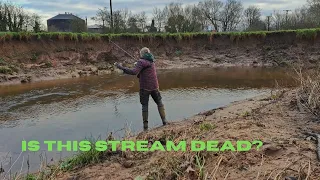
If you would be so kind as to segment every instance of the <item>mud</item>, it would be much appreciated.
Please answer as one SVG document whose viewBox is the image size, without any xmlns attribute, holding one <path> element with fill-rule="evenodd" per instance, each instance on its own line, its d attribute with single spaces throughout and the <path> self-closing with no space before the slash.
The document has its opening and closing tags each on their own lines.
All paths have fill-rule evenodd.
<svg viewBox="0 0 320 180">
<path fill-rule="evenodd" d="M 139 49 L 145 46 L 149 47 L 156 57 L 158 69 L 201 67 L 255 66 L 289 66 L 293 64 L 299 64 L 305 66 L 315 66 L 319 64 L 320 60 L 320 56 L 318 49 L 320 46 L 320 37 L 314 40 L 303 40 L 297 39 L 295 33 L 274 33 L 268 35 L 263 39 L 250 37 L 237 41 L 232 41 L 228 36 L 221 36 L 210 39 L 207 35 L 203 36 L 197 36 L 187 40 L 183 39 L 179 41 L 169 38 L 165 39 L 159 38 L 146 40 L 146 39 L 141 40 L 128 37 L 124 37 L 115 39 L 113 41 L 135 57 Z M 25 83 L 50 79 L 71 78 L 76 78 L 81 76 L 85 76 L 116 73 L 122 73 L 114 68 L 113 62 L 122 62 L 131 68 L 136 60 L 132 58 L 113 44 L 106 40 L 85 42 L 79 41 L 79 42 L 67 40 L 51 40 L 39 39 L 41 40 L 20 41 L 14 40 L 0 44 L 0 67 L 10 67 L 13 71 L 0 74 L 0 84 Z"/>
<path fill-rule="evenodd" d="M 261 140 L 265 144 L 258 150 L 253 149 L 248 152 L 203 152 L 197 155 L 205 160 L 201 172 L 200 168 L 194 160 L 197 154 L 193 152 L 125 152 L 110 156 L 104 163 L 96 164 L 67 173 L 59 173 L 56 179 L 115 179 L 119 180 L 130 179 L 134 179 L 137 177 L 153 179 L 198 179 L 200 171 L 204 177 L 211 179 L 228 179 L 232 180 L 241 179 L 283 179 L 286 177 L 293 177 L 297 179 L 308 179 L 317 180 L 320 176 L 320 165 L 316 155 L 316 144 L 315 140 L 305 135 L 305 132 L 320 132 L 320 127 L 319 123 L 309 116 L 300 113 L 296 107 L 295 90 L 287 90 L 285 91 L 279 91 L 272 96 L 268 94 L 251 99 L 234 103 L 228 106 L 201 113 L 189 118 L 184 121 L 172 123 L 168 126 L 153 129 L 148 132 L 143 132 L 129 139 L 136 140 L 165 140 L 172 139 L 176 142 L 183 140 L 191 140 L 198 139 L 203 141 L 212 140 L 217 140 L 223 142 L 227 140 L 235 141 L 240 140 Z M 203 124 L 211 124 L 213 128 L 209 128 L 203 131 Z"/>
</svg>

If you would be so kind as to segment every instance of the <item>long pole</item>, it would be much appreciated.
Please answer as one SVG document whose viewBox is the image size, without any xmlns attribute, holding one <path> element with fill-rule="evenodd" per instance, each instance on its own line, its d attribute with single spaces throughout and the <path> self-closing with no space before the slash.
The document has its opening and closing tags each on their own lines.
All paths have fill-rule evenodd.
<svg viewBox="0 0 320 180">
<path fill-rule="evenodd" d="M 112 0 L 110 0 L 110 6 L 111 20 L 111 30 L 113 33 L 113 18 L 112 5 Z"/>
<path fill-rule="evenodd" d="M 267 16 L 267 30 L 270 31 L 270 18 L 273 16 Z"/>
</svg>

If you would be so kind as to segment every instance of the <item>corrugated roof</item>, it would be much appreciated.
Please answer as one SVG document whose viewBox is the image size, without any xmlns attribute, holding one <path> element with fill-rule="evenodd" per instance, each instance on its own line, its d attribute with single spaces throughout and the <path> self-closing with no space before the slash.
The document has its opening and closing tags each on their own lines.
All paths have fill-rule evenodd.
<svg viewBox="0 0 320 180">
<path fill-rule="evenodd" d="M 59 14 L 55 16 L 49 19 L 49 20 L 62 19 L 80 19 L 80 18 L 72 14 Z"/>
</svg>

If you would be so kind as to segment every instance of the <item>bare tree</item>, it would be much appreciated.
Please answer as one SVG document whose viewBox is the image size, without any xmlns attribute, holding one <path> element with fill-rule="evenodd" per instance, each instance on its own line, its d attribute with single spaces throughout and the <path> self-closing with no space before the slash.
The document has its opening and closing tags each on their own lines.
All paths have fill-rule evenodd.
<svg viewBox="0 0 320 180">
<path fill-rule="evenodd" d="M 145 32 L 147 18 L 146 13 L 144 11 L 137 15 L 138 19 L 137 18 L 138 22 L 138 24 L 139 28 L 143 31 L 141 32 Z"/>
<path fill-rule="evenodd" d="M 235 30 L 237 25 L 239 24 L 241 20 L 241 16 L 243 9 L 242 3 L 240 1 L 234 0 L 227 0 L 221 13 L 220 14 L 221 21 L 222 25 L 222 31 L 231 31 Z"/>
<path fill-rule="evenodd" d="M 127 12 L 124 10 L 116 10 L 118 11 L 113 12 L 113 16 L 114 30 L 113 28 L 114 33 L 120 33 L 125 32 L 127 28 L 127 24 L 126 20 Z"/>
<path fill-rule="evenodd" d="M 264 23 L 261 20 L 261 9 L 255 6 L 249 6 L 244 12 L 244 17 L 245 29 L 248 30 L 261 30 Z"/>
<path fill-rule="evenodd" d="M 109 24 L 111 21 L 110 17 L 108 17 L 109 13 L 108 9 L 105 6 L 103 9 L 99 9 L 97 12 L 96 16 L 91 18 L 92 20 L 96 21 L 96 22 L 101 24 L 102 22 L 102 26 L 105 30 L 106 25 L 111 25 Z"/>
<path fill-rule="evenodd" d="M 198 5 L 206 18 L 208 19 L 213 26 L 216 31 L 219 31 L 219 26 L 221 19 L 220 20 L 220 15 L 223 5 L 224 4 L 220 1 L 216 0 L 207 0 L 200 2 Z"/>
<path fill-rule="evenodd" d="M 166 26 L 165 28 L 167 32 L 172 32 L 170 33 L 178 32 L 182 32 L 183 30 L 183 25 L 185 20 L 184 11 L 181 3 L 171 3 L 167 6 L 166 6 L 165 10 L 167 21 Z"/>
<path fill-rule="evenodd" d="M 128 20 L 128 32 L 135 33 L 140 32 L 140 30 L 137 24 L 138 24 L 138 21 L 136 16 L 131 16 Z"/>
<path fill-rule="evenodd" d="M 317 26 L 319 26 L 320 24 L 320 0 L 308 0 L 307 3 L 308 1 L 309 10 L 310 14 L 312 17 Z"/>
<path fill-rule="evenodd" d="M 114 11 L 112 17 L 113 15 L 113 31 L 114 33 L 118 33 L 125 32 L 127 28 L 127 25 L 130 13 L 127 9 L 119 9 L 121 10 Z M 111 30 L 111 14 L 109 10 L 107 8 L 103 8 L 98 10 L 96 16 L 91 18 L 92 19 L 101 24 L 102 22 L 102 26 L 104 29 L 104 33 L 106 33 L 111 32 L 112 28 Z"/>
<path fill-rule="evenodd" d="M 143 12 L 133 15 L 127 10 L 119 10 L 113 13 L 114 25 L 114 32 L 117 33 L 130 31 L 131 32 L 145 32 L 147 28 L 149 32 L 152 26 L 152 32 L 156 31 L 160 32 L 164 30 L 167 32 L 193 32 L 202 31 L 207 24 L 211 24 L 216 31 L 221 31 L 250 30 L 269 30 L 273 29 L 277 30 L 284 29 L 292 29 L 314 27 L 320 27 L 320 0 L 308 0 L 308 6 L 297 9 L 291 13 L 286 15 L 283 11 L 275 11 L 271 16 L 267 16 L 265 22 L 261 20 L 261 9 L 255 6 L 250 6 L 244 10 L 241 0 L 200 0 L 197 6 L 192 5 L 186 6 L 182 6 L 182 4 L 177 2 L 166 5 L 163 9 L 157 8 L 153 9 L 153 19 L 151 26 L 147 26 L 147 15 Z M 96 17 L 92 18 L 104 26 L 110 26 L 111 20 L 111 14 L 106 8 L 98 10 Z M 10 18 L 14 21 L 8 23 L 7 27 L 18 24 L 19 27 L 20 22 L 28 22 L 27 18 L 21 19 L 24 21 L 15 20 L 13 19 L 19 19 L 10 14 Z M 245 26 L 240 28 L 240 23 Z M 0 16 L 0 22 L 4 19 Z M 0 28 L 2 27 L 0 23 Z M 109 32 L 108 30 L 104 32 Z"/>
<path fill-rule="evenodd" d="M 165 15 L 166 17 L 165 11 L 160 9 L 161 8 L 154 8 L 153 11 L 153 18 L 155 22 L 155 26 L 157 27 L 159 33 L 162 30 L 163 26 L 163 25 L 165 22 Z"/>
<path fill-rule="evenodd" d="M 197 6 L 193 5 L 189 5 L 184 8 L 184 19 L 182 32 L 198 32 L 203 30 L 204 28 L 205 23 L 205 19 L 202 12 L 201 11 Z"/>
<path fill-rule="evenodd" d="M 275 28 L 272 28 L 276 30 L 280 30 L 284 27 L 285 19 L 285 15 L 283 14 L 279 11 L 274 11 L 273 16 L 273 27 Z"/>
<path fill-rule="evenodd" d="M 294 29 L 309 28 L 313 28 L 317 27 L 317 20 L 313 15 L 309 8 L 305 6 L 302 7 L 294 10 L 292 14 L 290 14 L 286 20 L 281 24 L 285 24 L 285 27 L 280 28 L 282 29 Z"/>
<path fill-rule="evenodd" d="M 32 24 L 31 20 L 31 16 L 27 14 L 24 16 L 24 30 L 27 31 L 30 29 L 32 28 L 30 28 Z"/>
<path fill-rule="evenodd" d="M 126 9 L 119 10 L 121 11 L 121 15 L 123 19 L 124 22 L 128 22 L 129 18 L 132 17 L 132 12 L 130 11 L 126 8 Z M 127 23 L 126 25 L 125 23 L 125 30 L 128 26 Z"/>
</svg>

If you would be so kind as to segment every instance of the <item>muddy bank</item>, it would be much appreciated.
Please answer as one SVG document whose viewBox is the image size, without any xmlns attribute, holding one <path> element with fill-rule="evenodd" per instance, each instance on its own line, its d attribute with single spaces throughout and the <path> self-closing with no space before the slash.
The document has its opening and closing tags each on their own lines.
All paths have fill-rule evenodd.
<svg viewBox="0 0 320 180">
<path fill-rule="evenodd" d="M 173 38 L 161 39 L 163 38 L 143 39 L 131 37 L 116 37 L 113 41 L 134 56 L 139 49 L 145 46 L 149 47 L 153 52 L 157 60 L 157 68 L 164 69 L 194 67 L 263 66 L 288 66 L 296 63 L 306 66 L 314 66 L 320 63 L 320 55 L 318 51 L 320 44 L 319 35 L 316 39 L 308 40 L 298 39 L 295 33 L 285 32 L 280 33 L 272 33 L 263 38 L 253 37 L 247 37 L 243 39 L 235 41 L 229 36 L 214 36 L 200 35 L 187 39 L 177 40 Z M 117 73 L 113 66 L 113 62 L 122 62 L 128 66 L 133 66 L 134 60 L 109 41 L 105 39 L 87 42 L 64 39 L 65 40 L 55 40 L 42 38 L 44 39 L 18 40 L 13 40 L 6 42 L 1 42 L 0 55 L 0 83 L 26 83 L 40 80 L 64 78 L 74 78 L 82 76 Z"/>
<path fill-rule="evenodd" d="M 320 176 L 320 164 L 317 159 L 316 150 L 316 143 L 314 138 L 304 135 L 305 132 L 320 132 L 320 123 L 308 115 L 300 113 L 297 107 L 294 90 L 288 90 L 286 91 L 280 91 L 272 95 L 268 94 L 251 99 L 234 103 L 229 106 L 201 113 L 189 118 L 182 122 L 171 123 L 171 125 L 150 130 L 149 132 L 143 132 L 129 139 L 134 141 L 138 140 L 161 141 L 161 142 L 170 140 L 175 142 L 196 140 L 207 141 L 213 140 L 221 142 L 228 140 L 234 142 L 240 140 L 250 140 L 248 141 L 260 140 L 264 143 L 260 150 L 253 149 L 247 152 L 208 152 L 204 151 L 200 153 L 192 152 L 122 152 L 111 154 L 105 154 L 106 159 L 101 163 L 82 168 L 66 173 L 59 172 L 56 179 L 115 179 L 119 180 L 140 178 L 144 179 L 197 179 L 206 177 L 212 179 L 283 179 L 286 177 L 293 177 L 297 179 L 304 179 L 317 180 Z"/>
</svg>

